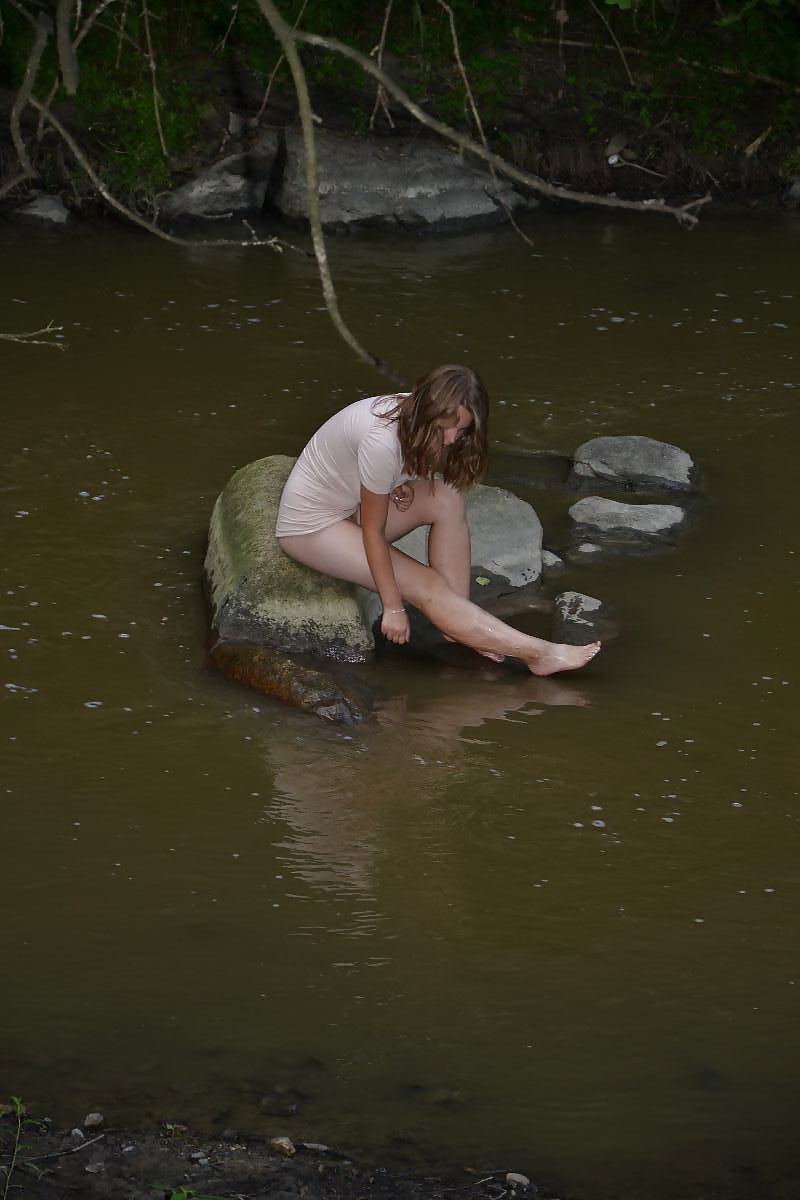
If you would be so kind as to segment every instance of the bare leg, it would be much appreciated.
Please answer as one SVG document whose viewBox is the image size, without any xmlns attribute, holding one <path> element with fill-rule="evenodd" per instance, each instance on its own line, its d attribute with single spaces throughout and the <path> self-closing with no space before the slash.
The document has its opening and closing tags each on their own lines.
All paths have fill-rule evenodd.
<svg viewBox="0 0 800 1200">
<path fill-rule="evenodd" d="M 387 540 L 394 542 L 410 531 L 422 525 L 430 526 L 428 541 L 428 564 L 434 568 L 457 595 L 469 599 L 471 557 L 470 534 L 463 499 L 458 491 L 441 481 L 434 483 L 421 479 L 414 479 L 406 485 L 414 495 L 408 508 L 400 510 L 390 503 L 386 532 Z M 493 661 L 502 662 L 504 655 L 483 649 L 482 654 Z M 456 640 L 446 634 L 442 634 L 449 641 Z"/>
<path fill-rule="evenodd" d="M 446 635 L 484 654 L 509 655 L 520 658 L 535 675 L 546 675 L 583 666 L 598 652 L 601 643 L 580 647 L 556 644 L 523 634 L 487 613 L 453 590 L 437 570 L 419 563 L 392 547 L 391 554 L 395 576 L 402 596 L 421 611 Z M 374 590 L 375 586 L 368 565 L 359 528 L 352 521 L 344 520 L 315 533 L 279 539 L 282 549 L 292 558 L 319 571 Z"/>
</svg>

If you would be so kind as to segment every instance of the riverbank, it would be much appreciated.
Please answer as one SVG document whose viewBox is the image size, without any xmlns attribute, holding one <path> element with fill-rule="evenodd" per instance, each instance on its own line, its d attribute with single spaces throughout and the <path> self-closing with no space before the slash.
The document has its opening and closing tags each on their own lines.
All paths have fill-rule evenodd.
<svg viewBox="0 0 800 1200">
<path fill-rule="evenodd" d="M 271 1137 L 230 1130 L 219 1137 L 207 1137 L 182 1125 L 167 1123 L 158 1132 L 116 1128 L 94 1129 L 90 1127 L 59 1131 L 46 1121 L 24 1129 L 11 1183 L 26 1200 L 54 1200 L 74 1196 L 107 1200 L 219 1200 L 266 1196 L 289 1200 L 435 1200 L 463 1197 L 475 1200 L 498 1200 L 502 1197 L 541 1194 L 522 1173 L 501 1169 L 463 1167 L 447 1172 L 424 1172 L 362 1161 L 322 1144 L 294 1142 L 279 1133 Z M 16 1121 L 7 1115 L 0 1124 L 0 1167 L 10 1164 L 15 1139 Z"/>
<path fill-rule="evenodd" d="M 680 205 L 708 195 L 703 217 L 716 207 L 773 214 L 800 202 L 795 83 L 717 60 L 711 44 L 732 53 L 742 29 L 704 27 L 688 58 L 680 41 L 671 50 L 659 34 L 640 25 L 633 44 L 622 44 L 589 13 L 571 16 L 568 38 L 521 14 L 517 25 L 497 30 L 495 43 L 465 53 L 472 100 L 464 92 L 463 73 L 444 47 L 421 54 L 401 40 L 402 54 L 386 49 L 382 69 L 434 119 L 486 145 L 514 168 L 560 188 L 614 200 Z M 188 217 L 207 221 L 231 214 L 305 222 L 305 167 L 296 97 L 285 67 L 276 58 L 270 71 L 248 43 L 234 46 L 235 26 L 228 55 L 199 55 L 181 63 L 182 92 L 173 112 L 154 103 L 149 91 L 138 98 L 134 125 L 131 94 L 110 90 L 99 110 L 91 92 L 85 102 L 56 97 L 51 108 L 73 145 L 29 107 L 23 108 L 21 132 L 32 158 L 33 170 L 0 200 L 0 212 L 15 212 L 43 193 L 61 200 L 66 212 L 92 220 L 107 209 L 96 180 L 133 211 L 168 228 Z M 495 223 L 536 205 L 543 195 L 520 180 L 498 183 L 476 156 L 465 155 L 419 123 L 406 107 L 354 64 L 308 50 L 305 61 L 321 160 L 322 220 L 332 232 L 360 227 L 444 231 Z M 19 168 L 11 127 L 16 92 L 0 88 L 0 196 Z M 377 191 L 393 197 L 407 185 L 418 204 L 372 208 Z M 331 193 L 347 191 L 343 206 L 332 205 Z M 428 200 L 445 193 L 445 207 Z"/>
</svg>

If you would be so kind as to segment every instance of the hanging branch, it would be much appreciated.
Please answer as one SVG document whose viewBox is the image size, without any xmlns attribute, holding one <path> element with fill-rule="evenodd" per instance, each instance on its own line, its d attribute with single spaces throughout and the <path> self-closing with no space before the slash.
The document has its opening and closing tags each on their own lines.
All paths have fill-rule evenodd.
<svg viewBox="0 0 800 1200">
<path fill-rule="evenodd" d="M 519 168 L 483 146 L 467 135 L 457 131 L 426 112 L 371 60 L 352 47 L 338 40 L 298 29 L 292 35 L 295 40 L 335 52 L 357 63 L 366 72 L 383 84 L 387 91 L 421 123 L 455 145 L 469 151 L 507 177 L 540 194 L 574 203 L 670 215 L 688 227 L 693 227 L 699 222 L 693 210 L 711 201 L 710 194 L 680 206 L 669 205 L 657 198 L 640 201 L 626 200 L 615 197 L 577 191 L 547 182 L 540 177 Z M 272 7 L 271 0 L 257 0 L 262 10 L 267 2 Z"/>
<path fill-rule="evenodd" d="M 462 59 L 454 16 L 451 6 L 444 0 L 437 0 L 448 15 L 454 54 L 473 118 L 483 146 L 488 150 L 489 148 L 483 125 Z M 494 197 L 501 206 L 515 231 L 531 249 L 535 249 L 533 242 L 528 237 L 519 226 L 509 206 L 498 191 Z M 498 181 L 495 167 L 490 164 L 490 170 L 493 182 L 497 187 Z"/>
<path fill-rule="evenodd" d="M 73 0 L 58 0 L 56 15 L 56 40 L 62 80 L 66 93 L 72 97 L 77 93 L 79 78 L 79 71 L 76 53 L 70 34 L 70 21 L 73 5 Z"/>
<path fill-rule="evenodd" d="M 16 334 L 6 333 L 0 333 L 0 340 L 4 340 L 26 344 L 46 345 L 61 351 L 66 350 L 66 344 L 57 341 L 40 339 L 40 335 L 55 335 L 63 330 L 63 326 L 54 325 L 51 320 L 48 325 L 38 330 Z"/>
<path fill-rule="evenodd" d="M 235 0 L 232 9 L 232 13 L 230 21 L 225 33 L 220 41 L 214 48 L 214 53 L 221 51 L 225 47 L 228 38 L 232 30 L 237 18 L 239 9 L 239 0 Z"/>
<path fill-rule="evenodd" d="M 146 0 L 142 0 L 142 11 L 147 50 L 147 54 L 151 78 L 155 119 L 160 143 L 164 157 L 168 158 L 168 154 L 163 132 L 160 113 L 160 107 L 156 76 L 156 64 L 150 30 L 149 14 Z"/>
<path fill-rule="evenodd" d="M 320 217 L 317 164 L 313 119 L 306 78 L 295 43 L 296 39 L 303 40 L 306 36 L 288 26 L 270 0 L 257 0 L 258 5 L 280 43 L 291 70 L 297 95 L 305 153 L 309 218 L 313 247 L 318 266 L 324 299 L 331 319 L 340 335 L 360 359 L 397 383 L 403 384 L 402 378 L 395 369 L 362 346 L 342 319 L 329 267 Z"/>
<path fill-rule="evenodd" d="M 632 74 L 624 51 L 618 39 L 610 22 L 604 13 L 598 7 L 594 0 L 589 0 L 590 5 L 605 26 L 615 45 L 618 51 L 631 86 L 635 88 L 637 84 Z"/>
<path fill-rule="evenodd" d="M 369 127 L 372 131 L 378 111 L 382 109 L 390 127 L 394 129 L 394 122 L 389 110 L 386 91 L 379 82 L 374 107 L 370 118 Z M 383 62 L 383 55 L 390 17 L 393 5 L 393 0 L 388 0 L 385 10 L 382 29 L 378 45 L 372 53 L 377 56 L 377 65 L 382 68 Z"/>
</svg>

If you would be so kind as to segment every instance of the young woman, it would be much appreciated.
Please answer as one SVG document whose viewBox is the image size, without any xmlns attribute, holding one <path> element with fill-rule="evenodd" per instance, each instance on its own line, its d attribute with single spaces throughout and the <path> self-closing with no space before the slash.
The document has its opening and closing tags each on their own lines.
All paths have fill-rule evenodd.
<svg viewBox="0 0 800 1200">
<path fill-rule="evenodd" d="M 365 398 L 338 412 L 319 429 L 300 455 L 288 479 L 281 498 L 276 533 L 281 549 L 294 559 L 319 571 L 378 591 L 383 605 L 381 631 L 388 640 L 400 644 L 410 640 L 406 601 L 424 613 L 448 639 L 461 643 L 498 662 L 508 655 L 522 659 L 534 675 L 546 675 L 583 666 L 599 651 L 600 642 L 583 647 L 556 644 L 523 634 L 470 603 L 470 537 L 461 492 L 483 478 L 487 464 L 488 398 L 483 382 L 471 368 L 457 366 L 441 366 L 424 375 L 411 393 Z M 421 524 L 430 526 L 427 567 L 397 550 L 392 543 Z"/>
</svg>

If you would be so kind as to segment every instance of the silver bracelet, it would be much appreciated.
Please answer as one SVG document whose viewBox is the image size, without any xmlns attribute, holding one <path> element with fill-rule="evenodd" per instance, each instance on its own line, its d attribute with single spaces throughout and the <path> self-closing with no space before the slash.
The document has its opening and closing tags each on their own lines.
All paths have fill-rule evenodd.
<svg viewBox="0 0 800 1200">
<path fill-rule="evenodd" d="M 383 609 L 384 614 L 399 614 L 407 612 L 404 607 L 394 609 Z"/>
</svg>

